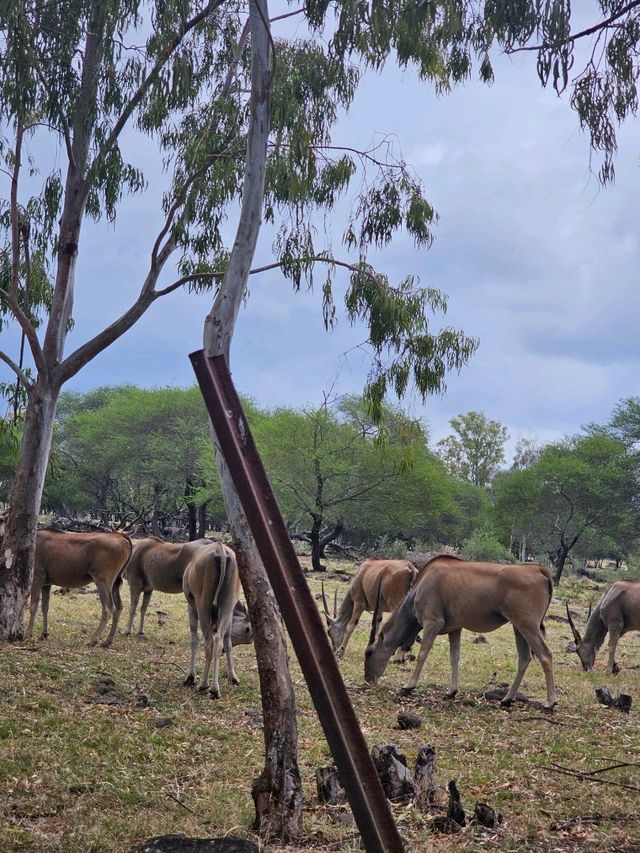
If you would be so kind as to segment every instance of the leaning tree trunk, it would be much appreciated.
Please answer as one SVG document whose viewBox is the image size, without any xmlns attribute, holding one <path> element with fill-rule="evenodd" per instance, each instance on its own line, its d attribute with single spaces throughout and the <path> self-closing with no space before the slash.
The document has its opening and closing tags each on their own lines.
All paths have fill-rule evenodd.
<svg viewBox="0 0 640 853">
<path fill-rule="evenodd" d="M 555 573 L 553 579 L 555 585 L 559 585 L 570 548 L 563 542 L 550 556 L 553 564 L 555 567 Z"/>
<path fill-rule="evenodd" d="M 22 445 L 14 484 L 11 493 L 9 519 L 3 542 L 0 564 L 0 641 L 18 641 L 23 639 L 23 614 L 33 577 L 36 532 L 38 516 L 52 439 L 54 418 L 59 391 L 51 388 L 39 381 L 31 390 L 26 415 Z"/>
<path fill-rule="evenodd" d="M 215 434 L 212 430 L 218 472 L 224 501 L 239 556 L 240 574 L 253 629 L 262 696 L 266 760 L 262 774 L 254 783 L 253 792 L 256 809 L 256 827 L 261 834 L 286 842 L 300 834 L 302 825 L 302 792 L 297 760 L 297 731 L 294 690 L 289 671 L 285 635 L 277 604 L 263 565 L 259 558 L 244 514 Z M 252 64 L 251 101 L 240 218 L 226 273 L 205 323 L 203 348 L 209 356 L 223 355 L 229 361 L 230 344 L 237 316 L 244 294 L 258 236 L 263 208 L 273 64 L 269 62 L 270 41 L 268 4 L 265 0 L 249 0 Z"/>
<path fill-rule="evenodd" d="M 321 559 L 325 559 L 325 548 L 339 537 L 344 532 L 344 524 L 339 520 L 334 526 L 323 535 L 320 536 L 319 543 L 319 555 Z"/>
</svg>

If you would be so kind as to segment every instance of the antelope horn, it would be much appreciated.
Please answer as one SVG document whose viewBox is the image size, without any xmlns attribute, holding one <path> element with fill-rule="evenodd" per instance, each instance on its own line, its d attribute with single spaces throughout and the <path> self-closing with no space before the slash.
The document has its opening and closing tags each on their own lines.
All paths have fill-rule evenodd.
<svg viewBox="0 0 640 853">
<path fill-rule="evenodd" d="M 587 622 L 589 621 L 592 611 L 592 602 L 590 599 L 589 605 L 587 618 Z"/>
<path fill-rule="evenodd" d="M 324 612 L 324 614 L 329 626 L 331 622 L 331 618 L 329 610 L 323 582 L 321 584 L 321 590 Z"/>
<path fill-rule="evenodd" d="M 579 645 L 582 641 L 581 635 L 576 628 L 570 613 L 569 608 L 568 602 L 566 602 L 566 610 L 569 623 L 576 645 Z"/>
<path fill-rule="evenodd" d="M 333 613 L 334 619 L 337 618 L 337 613 L 338 595 L 338 591 L 337 586 L 334 592 L 334 602 Z"/>
<path fill-rule="evenodd" d="M 381 600 L 381 594 L 382 578 L 379 583 L 376 597 L 376 601 L 374 610 L 373 614 L 371 631 L 369 641 L 369 645 L 373 644 L 376 638 L 377 628 L 377 623 Z"/>
</svg>

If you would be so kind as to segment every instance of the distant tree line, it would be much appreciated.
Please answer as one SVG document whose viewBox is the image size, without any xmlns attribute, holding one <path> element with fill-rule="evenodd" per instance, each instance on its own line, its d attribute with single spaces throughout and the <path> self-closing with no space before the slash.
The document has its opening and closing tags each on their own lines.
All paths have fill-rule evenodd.
<svg viewBox="0 0 640 853">
<path fill-rule="evenodd" d="M 507 428 L 474 410 L 451 419 L 451 434 L 432 451 L 424 424 L 387 405 L 381 426 L 373 421 L 362 398 L 326 399 L 319 408 L 262 408 L 246 398 L 243 402 L 258 446 L 292 536 L 309 543 L 314 570 L 321 570 L 326 547 L 379 549 L 390 556 L 403 549 L 454 546 L 475 559 L 548 559 L 559 582 L 567 560 L 606 557 L 620 562 L 634 553 L 640 532 L 638 506 L 640 499 L 640 402 L 636 397 L 621 401 L 606 424 L 586 426 L 580 434 L 540 447 L 528 438 L 518 441 L 511 467 L 503 467 Z M 195 538 L 225 526 L 225 512 L 213 458 L 206 413 L 197 387 L 146 389 L 127 385 L 99 388 L 84 394 L 68 392 L 61 395 L 43 500 L 43 511 L 74 517 L 84 515 L 162 535 Z M 20 437 L 7 431 L 0 447 L 0 498 L 7 500 Z"/>
</svg>

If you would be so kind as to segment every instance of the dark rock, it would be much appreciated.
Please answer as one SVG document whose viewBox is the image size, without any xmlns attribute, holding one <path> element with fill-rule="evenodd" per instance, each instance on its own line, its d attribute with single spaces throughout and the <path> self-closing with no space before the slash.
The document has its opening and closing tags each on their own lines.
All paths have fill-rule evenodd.
<svg viewBox="0 0 640 853">
<path fill-rule="evenodd" d="M 218 838 L 192 838 L 177 834 L 154 837 L 131 848 L 130 853 L 259 853 L 259 848 L 255 843 L 242 839 L 230 837 Z"/>
<path fill-rule="evenodd" d="M 135 703 L 136 707 L 140 707 L 144 708 L 149 706 L 150 702 L 149 697 L 144 694 L 140 694 L 135 698 Z"/>
<path fill-rule="evenodd" d="M 473 820 L 488 828 L 495 828 L 502 822 L 503 818 L 502 814 L 498 812 L 488 804 L 477 802 L 474 808 L 474 813 Z"/>
<path fill-rule="evenodd" d="M 173 723 L 172 719 L 167 717 L 162 717 L 152 722 L 152 726 L 156 728 L 162 728 L 167 727 L 172 725 Z"/>
<path fill-rule="evenodd" d="M 421 717 L 414 713 L 403 711 L 398 711 L 397 718 L 398 726 L 401 730 L 416 729 L 420 728 L 422 724 L 422 720 Z"/>
<path fill-rule="evenodd" d="M 629 713 L 632 705 L 632 697 L 627 694 L 621 694 L 615 698 L 607 688 L 596 688 L 595 692 L 599 702 L 609 707 L 612 707 L 624 713 Z"/>
</svg>

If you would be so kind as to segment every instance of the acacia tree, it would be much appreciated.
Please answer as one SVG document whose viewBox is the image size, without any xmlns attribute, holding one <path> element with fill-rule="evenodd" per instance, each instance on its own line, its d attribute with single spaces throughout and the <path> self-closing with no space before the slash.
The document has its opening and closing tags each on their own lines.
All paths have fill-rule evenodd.
<svg viewBox="0 0 640 853">
<path fill-rule="evenodd" d="M 455 433 L 438 442 L 437 446 L 441 457 L 453 475 L 468 480 L 477 486 L 488 486 L 499 465 L 504 459 L 504 446 L 508 436 L 506 428 L 497 421 L 488 418 L 481 412 L 471 411 L 450 419 L 450 425 Z"/>
<path fill-rule="evenodd" d="M 311 545 L 313 571 L 323 571 L 324 548 L 345 531 L 345 520 L 353 521 L 359 516 L 367 516 L 375 503 L 393 502 L 393 492 L 401 490 L 410 455 L 424 445 L 424 436 L 418 424 L 385 407 L 385 440 L 380 441 L 380 428 L 372 424 L 361 402 L 348 398 L 334 403 L 326 399 L 320 408 L 303 411 L 280 409 L 261 419 L 254 430 L 266 467 L 287 516 L 304 530 Z"/>
<path fill-rule="evenodd" d="M 105 524 L 111 516 L 120 524 L 138 522 L 157 534 L 161 532 L 159 525 L 162 517 L 174 518 L 180 512 L 187 514 L 190 538 L 197 538 L 198 509 L 214 494 L 215 488 L 205 469 L 204 451 L 208 436 L 208 423 L 198 388 L 139 389 L 130 385 L 96 389 L 86 394 L 65 393 L 61 395 L 48 475 L 43 494 L 43 506 L 58 511 L 88 510 L 104 518 Z"/>
<path fill-rule="evenodd" d="M 555 568 L 554 581 L 559 584 L 568 555 L 588 536 L 618 540 L 619 545 L 627 542 L 637 528 L 634 503 L 637 492 L 637 478 L 633 461 L 620 441 L 604 435 L 576 437 L 544 448 L 538 460 L 530 468 L 503 475 L 496 483 L 494 500 L 497 514 L 505 523 L 525 531 L 532 541 L 547 549 L 551 561 Z"/>
</svg>

